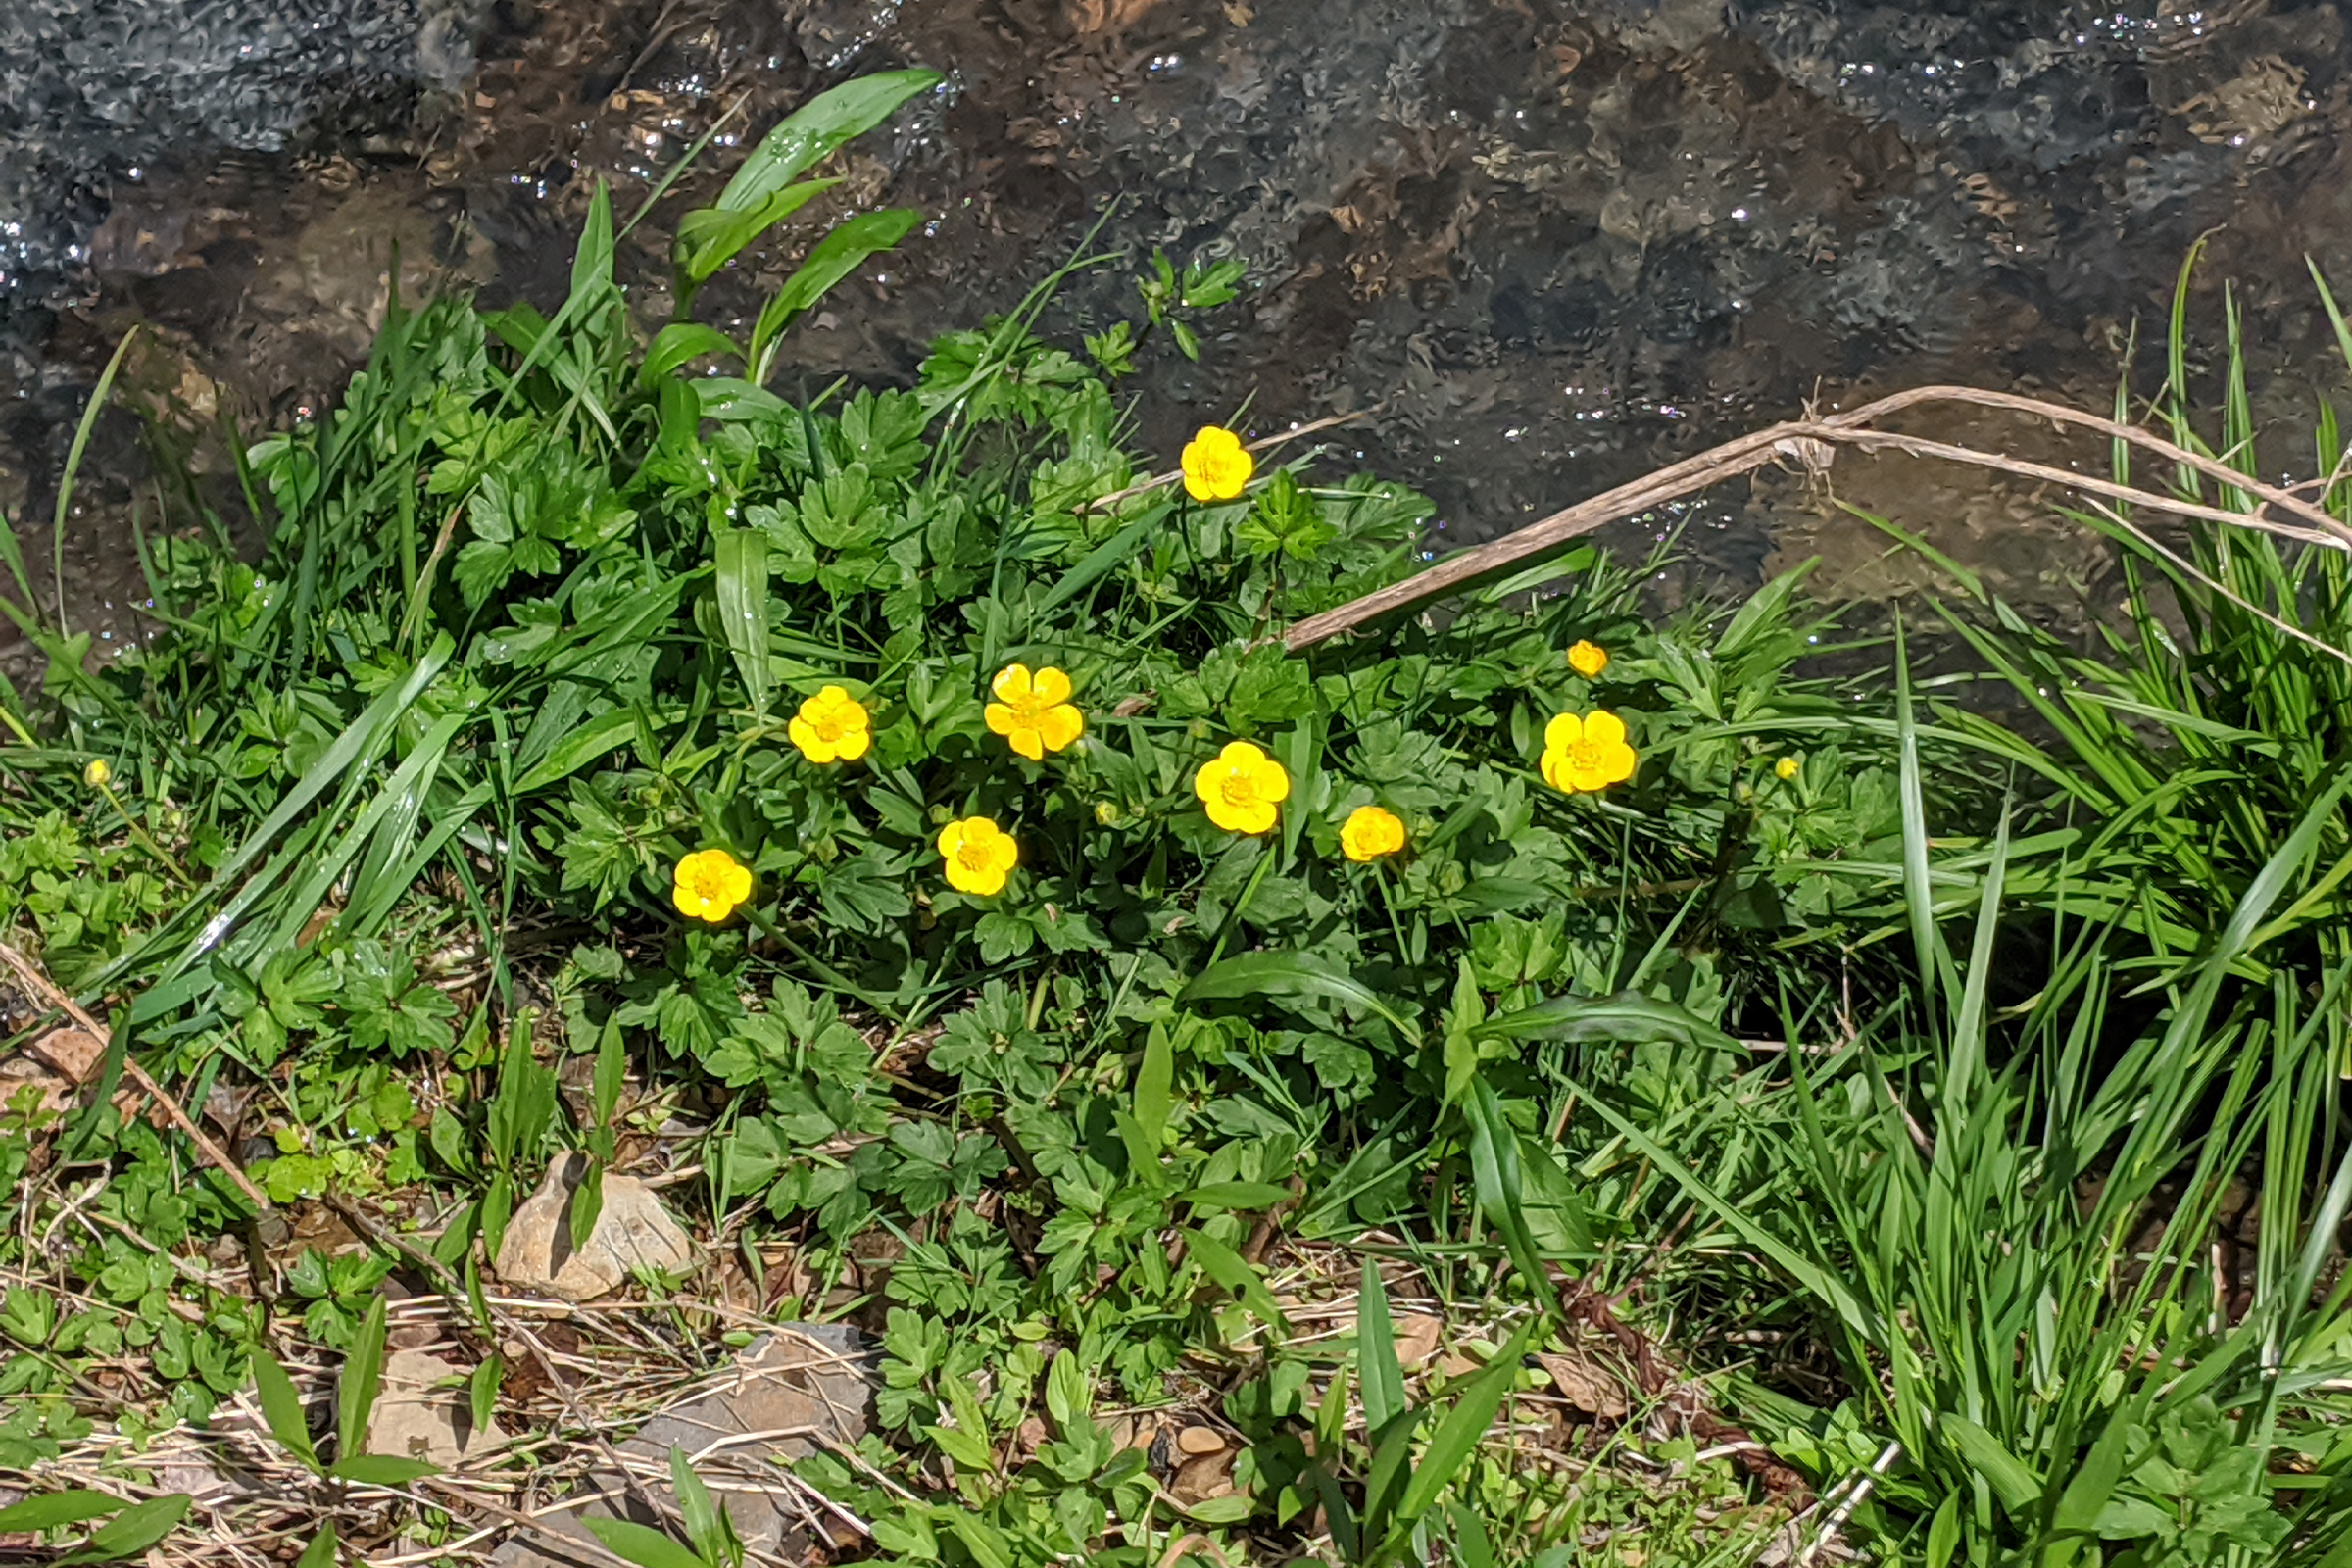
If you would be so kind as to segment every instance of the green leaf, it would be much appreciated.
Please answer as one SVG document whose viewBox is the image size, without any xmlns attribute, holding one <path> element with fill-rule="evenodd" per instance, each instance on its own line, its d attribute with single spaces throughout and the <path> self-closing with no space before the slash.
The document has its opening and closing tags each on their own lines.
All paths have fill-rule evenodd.
<svg viewBox="0 0 2352 1568">
<path fill-rule="evenodd" d="M 1478 1040 L 1554 1039 L 1572 1042 L 1622 1042 L 1632 1044 L 1664 1041 L 1698 1049 L 1732 1048 L 1731 1038 L 1678 1005 L 1631 991 L 1599 998 L 1566 996 L 1548 999 L 1522 1009 L 1493 1017 L 1473 1026 L 1470 1032 Z"/>
<path fill-rule="evenodd" d="M 581 1522 L 606 1547 L 639 1568 L 710 1568 L 691 1549 L 664 1534 L 623 1518 L 582 1518 Z"/>
<path fill-rule="evenodd" d="M 74 1564 L 113 1562 L 139 1556 L 169 1536 L 188 1511 L 192 1498 L 184 1494 L 172 1494 L 133 1505 L 95 1532 L 82 1546 L 56 1559 L 53 1568 L 67 1568 Z"/>
<path fill-rule="evenodd" d="M 2052 1529 L 2067 1533 L 2090 1532 L 2120 1481 L 2131 1423 L 2119 1412 L 2111 1416 L 2061 1494 L 2052 1518 Z"/>
<path fill-rule="evenodd" d="M 328 1467 L 323 1473 L 332 1478 L 365 1485 L 390 1488 L 402 1486 L 416 1479 L 441 1473 L 439 1467 L 426 1461 L 387 1455 L 355 1454 Z"/>
<path fill-rule="evenodd" d="M 762 718 L 766 717 L 772 682 L 769 660 L 769 612 L 768 542 L 763 530 L 733 528 L 719 531 L 714 538 L 715 582 L 721 629 L 754 710 Z"/>
<path fill-rule="evenodd" d="M 497 1353 L 491 1352 L 475 1368 L 468 1381 L 469 1412 L 473 1431 L 477 1434 L 488 1432 L 492 1425 L 503 1379 L 503 1360 Z"/>
<path fill-rule="evenodd" d="M 331 1568 L 335 1561 L 338 1542 L 336 1527 L 332 1518 L 324 1520 L 319 1532 L 310 1543 L 297 1560 L 295 1568 Z"/>
<path fill-rule="evenodd" d="M 338 1379 L 337 1455 L 343 1461 L 365 1452 L 369 1418 L 378 1394 L 387 1333 L 387 1299 L 380 1292 L 372 1296 Z"/>
<path fill-rule="evenodd" d="M 1312 998 L 1335 1002 L 1380 1016 L 1409 1042 L 1418 1047 L 1422 1038 L 1420 1029 L 1393 1009 L 1365 986 L 1312 954 L 1265 952 L 1246 954 L 1224 959 L 1198 974 L 1178 999 L 1181 1004 L 1213 1000 L 1237 1000 L 1268 995 Z"/>
<path fill-rule="evenodd" d="M 1954 1492 L 1946 1496 L 1932 1520 L 1927 1539 L 1925 1568 L 1948 1568 L 1959 1543 L 1961 1529 L 1960 1493 Z"/>
<path fill-rule="evenodd" d="M 1287 1320 L 1255 1268 L 1230 1249 L 1195 1228 L 1184 1230 L 1190 1254 L 1216 1283 L 1228 1291 L 1264 1321 L 1279 1327 L 1287 1326 Z"/>
<path fill-rule="evenodd" d="M 300 1396 L 281 1364 L 268 1348 L 257 1347 L 251 1357 L 258 1397 L 268 1426 L 278 1442 L 297 1460 L 315 1472 L 321 1469 L 311 1440 Z"/>
<path fill-rule="evenodd" d="M 91 1490 L 75 1489 L 33 1496 L 0 1510 L 0 1532 L 27 1532 L 47 1530 L 114 1514 L 127 1506 L 122 1499 Z"/>
<path fill-rule="evenodd" d="M 775 343 L 794 320 L 871 255 L 893 248 L 921 219 L 914 210 L 893 209 L 859 214 L 845 220 L 825 235 L 763 309 L 755 326 L 751 342 L 752 380 L 762 384 L 771 370 Z"/>
<path fill-rule="evenodd" d="M 903 102 L 937 85 L 943 78 L 933 71 L 909 70 L 869 74 L 825 91 L 772 128 L 749 156 L 717 199 L 717 208 L 737 212 L 755 209 L 840 146 L 882 123 Z"/>
<path fill-rule="evenodd" d="M 682 281 L 681 298 L 685 298 L 765 231 L 821 193 L 842 183 L 839 177 L 800 182 L 776 192 L 755 207 L 734 211 L 716 207 L 691 212 L 679 221 L 674 252 Z"/>
<path fill-rule="evenodd" d="M 1530 1292 L 1541 1298 L 1547 1276 L 1527 1225 L 1518 1154 L 1518 1140 L 1490 1085 L 1480 1076 L 1473 1079 L 1461 1108 L 1470 1132 L 1470 1150 L 1474 1186 L 1482 1212 L 1502 1233 L 1506 1246 Z"/>
<path fill-rule="evenodd" d="M 693 1469 L 683 1449 L 673 1444 L 669 1453 L 670 1472 L 682 1521 L 698 1554 L 708 1563 L 727 1561 L 734 1531 L 705 1483 Z"/>
<path fill-rule="evenodd" d="M 988 1522 L 972 1514 L 959 1512 L 949 1517 L 949 1526 L 982 1568 L 1015 1568 L 1015 1559 L 1004 1535 Z"/>
<path fill-rule="evenodd" d="M 1412 1474 L 1396 1508 L 1396 1529 L 1410 1529 L 1463 1470 L 1493 1423 L 1510 1390 L 1536 1324 L 1524 1323 L 1483 1371 L 1472 1379 L 1439 1424 Z"/>
<path fill-rule="evenodd" d="M 1937 1417 L 1936 1425 L 1953 1450 L 1986 1482 L 2011 1516 L 2022 1521 L 2030 1518 L 2041 1498 L 2042 1483 L 1986 1429 L 1964 1417 L 1945 1412 Z"/>
<path fill-rule="evenodd" d="M 1362 1265 L 1358 1301 L 1357 1349 L 1359 1395 L 1368 1428 L 1377 1432 L 1405 1410 L 1403 1373 L 1396 1353 L 1394 1330 L 1383 1281 L 1373 1260 L 1367 1258 Z"/>
<path fill-rule="evenodd" d="M 733 340 L 714 328 L 698 322 L 681 320 L 665 325 L 654 338 L 640 368 L 641 378 L 650 383 L 696 359 L 712 356 L 741 358 L 743 351 Z"/>
<path fill-rule="evenodd" d="M 1184 1194 L 1185 1200 L 1197 1207 L 1235 1210 L 1263 1210 L 1291 1200 L 1296 1195 L 1287 1187 L 1261 1182 L 1235 1181 L 1207 1184 L 1194 1188 Z"/>
</svg>

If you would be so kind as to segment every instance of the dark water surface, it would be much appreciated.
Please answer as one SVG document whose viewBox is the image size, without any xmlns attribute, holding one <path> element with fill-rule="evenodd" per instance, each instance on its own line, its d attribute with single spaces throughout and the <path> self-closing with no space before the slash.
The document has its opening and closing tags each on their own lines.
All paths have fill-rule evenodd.
<svg viewBox="0 0 2352 1568">
<path fill-rule="evenodd" d="M 861 71 L 913 63 L 947 73 L 947 88 L 857 150 L 845 191 L 860 204 L 919 206 L 932 221 L 843 288 L 792 343 L 785 380 L 906 379 L 928 335 L 1011 305 L 1115 201 L 1106 246 L 1249 263 L 1250 291 L 1212 318 L 1200 367 L 1156 344 L 1135 385 L 1144 437 L 1170 452 L 1193 424 L 1247 405 L 1252 426 L 1366 410 L 1346 447 L 1437 497 L 1446 539 L 1481 539 L 1763 422 L 1927 380 L 1968 381 L 2105 407 L 2134 325 L 2152 335 L 2188 244 L 2213 230 L 2206 276 L 2235 280 L 2256 346 L 2257 409 L 2283 423 L 2341 376 L 2304 269 L 2308 254 L 2352 293 L 2352 31 L 2335 4 L 2289 0 L 1868 5 L 1837 0 L 4 0 L 0 29 L 0 501 L 43 559 L 54 474 L 94 370 L 132 320 L 153 329 L 127 370 L 132 394 L 179 424 L 194 467 L 220 475 L 220 416 L 279 421 L 320 406 L 367 350 L 395 255 L 408 292 L 452 285 L 553 303 L 593 179 L 611 179 L 624 210 L 730 104 L 755 135 L 815 89 Z M 2096 555 L 2028 491 L 1900 459 L 1845 459 L 1834 471 L 1840 496 L 1898 516 L 2030 603 L 2063 605 L 2096 577 Z M 1863 595 L 1900 591 L 1919 571 L 1786 477 L 1728 487 L 1684 518 L 1704 570 L 1737 581 L 1818 553 L 1831 587 Z M 169 512 L 124 419 L 103 428 L 68 542 L 68 597 L 130 635 L 129 511 Z M 781 234 L 706 292 L 703 313 L 724 323 L 754 312 L 812 230 Z M 1072 283 L 1049 324 L 1067 331 L 1135 311 L 1131 265 Z M 662 209 L 622 261 L 649 321 L 666 311 Z M 1996 421 L 1942 419 L 1938 434 L 2009 443 L 2045 461 L 2102 461 Z M 731 132 L 690 186 L 716 188 L 745 139 Z M 1629 541 L 1677 519 L 1622 524 Z"/>
</svg>

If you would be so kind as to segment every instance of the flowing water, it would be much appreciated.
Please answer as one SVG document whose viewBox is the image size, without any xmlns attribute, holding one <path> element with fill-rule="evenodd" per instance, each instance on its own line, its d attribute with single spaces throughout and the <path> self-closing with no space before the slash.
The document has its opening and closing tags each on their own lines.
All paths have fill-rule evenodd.
<svg viewBox="0 0 2352 1568">
<path fill-rule="evenodd" d="M 1247 296 L 1208 318 L 1199 366 L 1159 346 L 1132 384 L 1142 437 L 1170 452 L 1193 424 L 1241 411 L 1253 428 L 1347 412 L 1346 452 L 1435 496 L 1442 541 L 1484 538 L 1761 423 L 1925 381 L 1965 381 L 2105 407 L 2136 331 L 2144 362 L 2185 249 L 2209 230 L 2207 316 L 2233 278 L 2255 342 L 2256 407 L 2285 423 L 2340 374 L 2304 258 L 2352 288 L 2352 31 L 2335 4 L 2294 0 L 2124 0 L 2101 9 L 2030 0 L 1872 5 L 1843 0 L 10 0 L 0 21 L 0 497 L 36 559 L 48 555 L 55 474 L 94 370 L 132 321 L 147 328 L 125 370 L 131 396 L 161 416 L 203 484 L 222 482 L 221 415 L 254 424 L 315 410 L 364 354 L 395 266 L 406 292 L 450 285 L 551 304 L 566 278 L 569 237 L 600 175 L 627 209 L 700 133 L 734 111 L 692 189 L 713 188 L 751 135 L 830 81 L 889 65 L 938 68 L 948 83 L 856 152 L 845 191 L 859 204 L 918 206 L 930 221 L 836 293 L 793 340 L 787 381 L 906 380 L 928 334 L 1010 305 L 1104 219 L 1100 242 L 1131 256 L 1069 284 L 1048 325 L 1067 332 L 1135 313 L 1134 264 L 1152 251 L 1248 262 Z M 2028 603 L 2058 608 L 2099 590 L 2099 556 L 2027 489 L 1907 460 L 1847 458 L 1832 471 L 1838 497 L 1899 517 Z M 1680 523 L 1705 575 L 1735 582 L 1817 554 L 1835 591 L 1881 595 L 1918 584 L 1921 571 L 1793 477 L 1769 474 L 1614 532 L 1628 543 Z M 120 637 L 135 633 L 128 516 L 171 513 L 125 420 L 102 422 L 67 532 L 67 598 Z M 779 234 L 705 293 L 704 313 L 728 325 L 788 270 L 805 228 Z M 621 259 L 649 320 L 665 309 L 662 207 Z M 2104 461 L 2011 424 L 1948 418 L 1937 429 L 2061 462 Z"/>
</svg>

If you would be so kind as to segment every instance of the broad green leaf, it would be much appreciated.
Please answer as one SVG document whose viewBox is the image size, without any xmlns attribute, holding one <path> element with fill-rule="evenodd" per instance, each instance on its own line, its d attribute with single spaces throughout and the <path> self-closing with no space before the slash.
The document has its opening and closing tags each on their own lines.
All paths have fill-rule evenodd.
<svg viewBox="0 0 2352 1568">
<path fill-rule="evenodd" d="M 729 527 L 714 536 L 715 584 L 721 630 L 755 711 L 763 719 L 767 713 L 770 692 L 768 540 L 762 531 Z"/>
<path fill-rule="evenodd" d="M 1213 1000 L 1238 1000 L 1269 995 L 1310 998 L 1334 1002 L 1378 1015 L 1415 1046 L 1421 1043 L 1421 1030 L 1399 1015 L 1365 986 L 1312 954 L 1268 952 L 1245 954 L 1222 960 L 1198 974 L 1178 999 L 1181 1004 Z"/>
<path fill-rule="evenodd" d="M 133 1505 L 94 1532 L 84 1545 L 56 1559 L 53 1568 L 67 1568 L 77 1564 L 114 1562 L 138 1557 L 169 1536 L 188 1511 L 192 1498 L 184 1494 L 172 1494 Z"/>
<path fill-rule="evenodd" d="M 331 1517 L 323 1521 L 318 1534 L 315 1536 L 296 1562 L 296 1568 L 331 1568 L 336 1559 L 338 1540 L 336 1527 Z"/>
<path fill-rule="evenodd" d="M 939 84 L 941 76 L 932 71 L 911 70 L 871 74 L 823 92 L 773 127 L 748 157 L 714 204 L 723 210 L 740 212 L 756 208 L 840 146 L 882 123 L 905 101 Z"/>
<path fill-rule="evenodd" d="M 982 1568 L 1015 1568 L 1015 1559 L 1004 1535 L 985 1520 L 966 1512 L 958 1511 L 948 1517 L 949 1526 Z"/>
<path fill-rule="evenodd" d="M 640 368 L 641 378 L 650 383 L 696 359 L 713 356 L 741 358 L 744 351 L 733 340 L 714 328 L 698 322 L 682 320 L 665 325 L 656 336 Z"/>
<path fill-rule="evenodd" d="M 493 1351 L 475 1368 L 468 1381 L 469 1411 L 473 1431 L 478 1434 L 489 1431 L 494 1418 L 497 1400 L 503 1379 L 503 1360 Z"/>
<path fill-rule="evenodd" d="M 791 323 L 868 257 L 894 247 L 921 219 L 914 210 L 891 209 L 857 215 L 844 220 L 824 236 L 766 305 L 755 324 L 750 350 L 753 381 L 763 384 L 771 370 L 775 344 Z"/>
<path fill-rule="evenodd" d="M 1597 998 L 1566 996 L 1548 999 L 1513 1012 L 1493 1016 L 1471 1027 L 1471 1034 L 1478 1039 L 1648 1042 L 1660 1040 L 1696 1048 L 1729 1048 L 1734 1044 L 1724 1033 L 1674 1004 L 1633 991 Z"/>
<path fill-rule="evenodd" d="M 1546 1271 L 1527 1227 L 1518 1154 L 1518 1135 L 1508 1121 L 1491 1086 L 1482 1078 L 1474 1078 L 1461 1106 L 1468 1129 L 1474 1187 L 1481 1209 L 1503 1236 L 1505 1245 L 1529 1291 L 1541 1298 L 1545 1292 Z"/>
<path fill-rule="evenodd" d="M 297 1390 L 279 1362 L 268 1348 L 257 1347 L 250 1357 L 259 1400 L 266 1422 L 281 1446 L 305 1466 L 317 1472 L 320 1467 L 309 1434 L 305 1412 Z"/>
<path fill-rule="evenodd" d="M 723 1558 L 730 1531 L 707 1485 L 693 1469 L 682 1447 L 672 1445 L 668 1457 L 674 1494 L 677 1498 L 680 1516 L 696 1551 L 707 1562 L 716 1563 Z"/>
<path fill-rule="evenodd" d="M 366 1452 L 368 1424 L 379 1390 L 388 1328 L 386 1297 L 379 1292 L 371 1297 L 338 1378 L 337 1459 L 346 1460 Z"/>
<path fill-rule="evenodd" d="M 1926 1546 L 1926 1568 L 1948 1568 L 1959 1543 L 1962 1524 L 1960 1509 L 1961 1493 L 1955 1492 L 1947 1495 L 1933 1517 L 1930 1527 Z"/>
<path fill-rule="evenodd" d="M 799 182 L 774 193 L 757 206 L 737 211 L 714 207 L 688 213 L 679 222 L 675 247 L 679 271 L 687 290 L 699 286 L 768 229 L 822 192 L 843 182 L 838 177 Z"/>
<path fill-rule="evenodd" d="M 584 1517 L 581 1522 L 604 1545 L 638 1568 L 710 1568 L 693 1551 L 670 1537 L 648 1527 L 624 1519 Z"/>
<path fill-rule="evenodd" d="M 1237 1181 L 1207 1184 L 1191 1189 L 1183 1197 L 1197 1207 L 1235 1210 L 1262 1210 L 1289 1201 L 1296 1196 L 1290 1188 L 1262 1182 Z"/>
<path fill-rule="evenodd" d="M 1398 1501 L 1396 1528 L 1410 1528 L 1434 1505 L 1445 1489 L 1457 1478 L 1488 1432 L 1510 1390 L 1534 1328 L 1534 1322 L 1524 1323 L 1485 1368 L 1471 1380 L 1438 1425 Z"/>
<path fill-rule="evenodd" d="M 92 1490 L 75 1489 L 33 1496 L 0 1510 L 0 1533 L 29 1532 L 51 1529 L 115 1514 L 127 1506 L 122 1499 Z"/>
<path fill-rule="evenodd" d="M 2091 1531 L 2120 1480 L 2131 1423 L 2120 1411 L 2111 1416 L 2061 1494 L 2051 1521 L 2053 1529 L 2067 1534 Z"/>
<path fill-rule="evenodd" d="M 1985 1480 L 2010 1515 L 2021 1521 L 2030 1519 L 2042 1497 L 2042 1485 L 2030 1469 L 1980 1424 L 1948 1412 L 1936 1417 L 1936 1427 L 1957 1455 Z"/>
</svg>

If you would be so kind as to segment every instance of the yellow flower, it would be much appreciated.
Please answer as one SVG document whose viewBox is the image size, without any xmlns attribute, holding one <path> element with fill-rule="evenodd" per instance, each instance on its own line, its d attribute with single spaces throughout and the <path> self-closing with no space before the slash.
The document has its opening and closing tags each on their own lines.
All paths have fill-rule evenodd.
<svg viewBox="0 0 2352 1568">
<path fill-rule="evenodd" d="M 1209 424 L 1199 429 L 1193 440 L 1183 448 L 1180 460 L 1186 491 L 1198 502 L 1232 501 L 1243 494 L 1254 470 L 1254 460 L 1234 431 Z"/>
<path fill-rule="evenodd" d="M 1041 760 L 1047 752 L 1058 752 L 1074 743 L 1085 732 L 1082 712 L 1069 702 L 1073 685 L 1065 672 L 1050 665 L 1032 672 L 1025 664 L 1013 663 L 997 673 L 991 687 L 996 700 L 985 707 L 985 719 L 989 730 L 1006 738 L 1013 751 L 1033 760 Z"/>
<path fill-rule="evenodd" d="M 1278 819 L 1278 805 L 1290 794 L 1290 781 L 1283 767 L 1252 743 L 1236 741 L 1227 744 L 1217 757 L 1201 766 L 1195 779 L 1195 789 L 1213 824 L 1235 833 L 1255 834 L 1269 830 Z"/>
<path fill-rule="evenodd" d="M 1606 668 L 1610 661 L 1605 650 L 1588 640 L 1579 640 L 1568 652 L 1568 662 L 1577 673 L 1589 679 L 1598 677 Z"/>
<path fill-rule="evenodd" d="M 946 861 L 946 876 L 950 886 L 960 892 L 978 896 L 992 896 L 1002 891 L 1018 860 L 1018 842 L 987 816 L 974 816 L 949 822 L 938 836 L 937 848 Z"/>
<path fill-rule="evenodd" d="M 1800 760 L 1793 757 L 1783 757 L 1776 764 L 1774 770 L 1778 778 L 1785 781 L 1794 779 L 1800 770 Z"/>
<path fill-rule="evenodd" d="M 1636 754 L 1626 741 L 1627 730 L 1620 719 L 1603 710 L 1584 715 L 1561 713 L 1547 724 L 1541 769 L 1544 778 L 1554 787 L 1567 792 L 1597 791 L 1631 777 L 1636 767 Z"/>
<path fill-rule="evenodd" d="M 1407 841 L 1404 823 L 1392 812 L 1373 805 L 1354 808 L 1343 826 L 1340 837 L 1341 847 L 1348 859 L 1358 862 L 1366 862 L 1400 851 Z"/>
<path fill-rule="evenodd" d="M 814 696 L 804 701 L 788 727 L 789 738 L 809 761 L 822 764 L 839 760 L 856 760 L 865 755 L 871 743 L 869 711 L 838 685 L 826 685 Z"/>
<path fill-rule="evenodd" d="M 715 924 L 726 920 L 751 895 L 754 886 L 751 872 L 723 849 L 713 848 L 690 853 L 679 861 L 673 875 L 673 904 L 682 914 Z"/>
<path fill-rule="evenodd" d="M 111 783 L 112 775 L 111 765 L 104 759 L 94 759 L 85 767 L 83 775 L 86 786 L 96 789 L 104 789 Z"/>
</svg>

